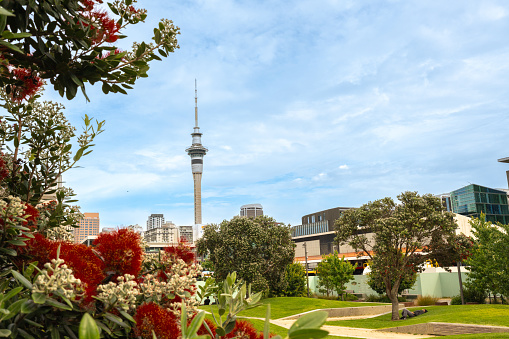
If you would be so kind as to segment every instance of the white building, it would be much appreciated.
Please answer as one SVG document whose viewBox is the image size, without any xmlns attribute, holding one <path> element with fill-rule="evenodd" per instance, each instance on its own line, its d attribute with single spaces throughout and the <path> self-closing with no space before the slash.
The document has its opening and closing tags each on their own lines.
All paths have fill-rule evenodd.
<svg viewBox="0 0 509 339">
<path fill-rule="evenodd" d="M 159 227 L 147 229 L 147 230 L 144 234 L 144 239 L 148 244 L 153 243 L 163 243 L 168 245 L 177 244 L 179 241 L 179 230 L 177 226 L 170 221 L 163 224 Z"/>
<path fill-rule="evenodd" d="M 165 223 L 164 216 L 163 214 L 151 214 L 148 219 L 147 222 L 147 231 L 153 229 L 161 227 Z"/>
</svg>

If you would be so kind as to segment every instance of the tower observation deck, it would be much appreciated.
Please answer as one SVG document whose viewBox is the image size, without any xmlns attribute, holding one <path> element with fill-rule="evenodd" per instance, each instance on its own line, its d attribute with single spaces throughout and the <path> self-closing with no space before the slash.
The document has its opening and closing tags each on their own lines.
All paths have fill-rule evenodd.
<svg viewBox="0 0 509 339">
<path fill-rule="evenodd" d="M 201 143 L 201 138 L 202 134 L 198 126 L 198 118 L 197 95 L 197 90 L 196 79 L 195 82 L 195 125 L 193 133 L 191 134 L 192 138 L 192 145 L 188 148 L 186 150 L 191 159 L 191 163 L 194 185 L 194 225 L 202 225 L 201 193 L 201 181 L 203 169 L 203 158 L 208 150 Z"/>
</svg>

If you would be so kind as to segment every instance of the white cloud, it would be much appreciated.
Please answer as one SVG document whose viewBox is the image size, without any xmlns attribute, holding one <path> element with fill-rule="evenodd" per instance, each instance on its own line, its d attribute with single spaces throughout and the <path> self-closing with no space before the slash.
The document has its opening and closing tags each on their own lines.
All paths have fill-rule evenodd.
<svg viewBox="0 0 509 339">
<path fill-rule="evenodd" d="M 349 166 L 345 164 L 344 165 L 340 165 L 338 168 L 342 170 L 346 170 L 349 169 Z"/>
</svg>

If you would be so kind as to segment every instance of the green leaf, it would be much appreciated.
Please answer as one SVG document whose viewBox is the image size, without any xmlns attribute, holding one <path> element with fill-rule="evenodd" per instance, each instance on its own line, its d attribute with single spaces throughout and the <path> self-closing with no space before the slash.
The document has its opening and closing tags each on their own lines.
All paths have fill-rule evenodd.
<svg viewBox="0 0 509 339">
<path fill-rule="evenodd" d="M 122 327 L 129 329 L 130 327 L 128 324 L 124 323 L 122 319 L 119 317 L 110 313 L 106 313 L 105 315 L 104 313 L 104 317 L 109 320 Z"/>
<path fill-rule="evenodd" d="M 27 288 L 31 290 L 33 287 L 32 283 L 21 274 L 18 272 L 14 270 L 11 271 L 11 272 L 14 277 L 23 285 Z"/>
<path fill-rule="evenodd" d="M 15 15 L 1 6 L 0 7 L 0 15 L 7 16 L 13 16 Z"/>
<path fill-rule="evenodd" d="M 57 301 L 57 300 L 51 298 L 47 298 L 45 304 L 51 306 L 61 309 L 66 310 L 72 310 L 72 307 L 70 307 L 67 305 Z"/>
<path fill-rule="evenodd" d="M 126 312 L 122 310 L 119 310 L 120 314 L 124 317 L 130 321 L 134 323 L 136 323 L 135 319 L 130 315 Z"/>
<path fill-rule="evenodd" d="M 181 333 L 183 338 L 187 338 L 186 332 L 187 328 L 187 314 L 186 307 L 185 303 L 182 303 L 181 308 Z"/>
<path fill-rule="evenodd" d="M 8 307 L 9 314 L 3 317 L 2 316 L 2 320 L 7 320 L 15 316 L 20 313 L 21 307 L 24 302 L 29 299 L 24 298 L 15 302 Z"/>
<path fill-rule="evenodd" d="M 204 311 L 200 311 L 194 318 L 191 323 L 187 330 L 187 334 L 189 338 L 193 338 L 197 333 L 203 322 L 205 317 L 205 313 Z"/>
<path fill-rule="evenodd" d="M 47 295 L 43 293 L 39 293 L 35 292 L 36 293 L 32 293 L 32 300 L 37 304 L 44 304 L 47 298 Z"/>
<path fill-rule="evenodd" d="M 3 301 L 7 301 L 8 300 L 19 293 L 23 288 L 24 287 L 19 286 L 11 290 L 3 297 Z"/>
<path fill-rule="evenodd" d="M 85 313 L 82 318 L 80 323 L 79 330 L 79 338 L 82 339 L 98 339 L 100 338 L 100 334 L 99 329 L 96 323 L 92 317 L 89 313 Z"/>
<path fill-rule="evenodd" d="M 37 310 L 40 307 L 36 304 L 35 304 L 33 300 L 29 299 L 30 300 L 26 300 L 21 306 L 21 313 L 28 314 L 33 312 Z"/>
<path fill-rule="evenodd" d="M 11 331 L 6 329 L 0 329 L 0 337 L 9 337 L 11 335 Z"/>
<path fill-rule="evenodd" d="M 290 328 L 288 332 L 289 335 L 295 331 L 303 329 L 320 328 L 325 322 L 328 316 L 327 312 L 323 311 L 318 311 L 309 313 L 297 319 L 297 320 Z"/>
<path fill-rule="evenodd" d="M 221 327 L 217 327 L 216 330 L 216 334 L 220 336 L 225 336 L 226 334 L 225 330 Z"/>
<path fill-rule="evenodd" d="M 26 245 L 25 241 L 17 239 L 12 239 L 14 240 L 8 240 L 7 243 L 17 246 L 26 246 Z M 24 239 L 27 240 L 29 239 Z"/>
<path fill-rule="evenodd" d="M 294 331 L 290 334 L 290 330 L 288 334 L 288 335 L 290 339 L 319 339 L 328 336 L 329 332 L 325 330 L 308 328 L 309 329 L 302 329 Z"/>
<path fill-rule="evenodd" d="M 0 247 L 0 252 L 3 252 L 8 255 L 13 256 L 17 256 L 17 252 L 13 249 L 9 248 L 6 248 Z"/>
<path fill-rule="evenodd" d="M 271 308 L 270 304 L 267 304 L 266 319 L 265 318 L 264 331 L 264 339 L 269 339 L 270 331 L 270 315 L 271 311 L 270 308 Z"/>
</svg>

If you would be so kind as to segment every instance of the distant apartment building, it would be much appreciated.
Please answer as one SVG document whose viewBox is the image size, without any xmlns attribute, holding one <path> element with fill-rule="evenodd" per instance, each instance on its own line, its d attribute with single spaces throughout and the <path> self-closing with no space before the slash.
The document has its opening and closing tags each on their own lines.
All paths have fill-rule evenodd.
<svg viewBox="0 0 509 339">
<path fill-rule="evenodd" d="M 179 226 L 180 239 L 185 238 L 185 239 L 189 244 L 193 244 L 194 243 L 193 234 L 194 234 L 193 230 L 193 226 Z"/>
<path fill-rule="evenodd" d="M 147 231 L 153 229 L 161 227 L 165 222 L 163 214 L 152 214 L 148 217 L 147 224 Z"/>
<path fill-rule="evenodd" d="M 243 216 L 247 217 L 254 218 L 258 216 L 263 216 L 263 208 L 261 204 L 247 204 L 240 207 L 240 214 L 241 218 Z"/>
<path fill-rule="evenodd" d="M 88 237 L 97 236 L 99 233 L 100 221 L 99 217 L 99 213 L 84 213 L 84 218 L 78 222 L 78 227 L 73 230 L 74 236 L 74 241 L 79 244 L 83 242 Z"/>
<path fill-rule="evenodd" d="M 149 243 L 162 243 L 167 244 L 167 246 L 178 243 L 179 239 L 179 230 L 177 226 L 170 221 L 163 224 L 159 227 L 148 229 L 144 234 L 144 238 L 145 242 Z"/>
</svg>

